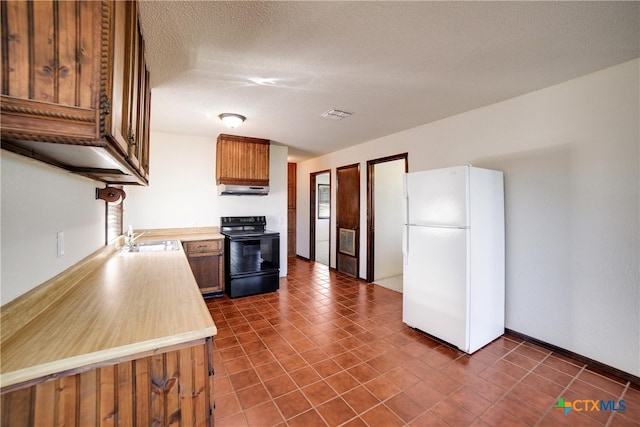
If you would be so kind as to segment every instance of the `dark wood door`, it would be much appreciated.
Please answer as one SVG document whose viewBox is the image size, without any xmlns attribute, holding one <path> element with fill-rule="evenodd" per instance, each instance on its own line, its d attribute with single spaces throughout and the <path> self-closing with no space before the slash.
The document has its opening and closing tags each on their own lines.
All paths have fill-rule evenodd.
<svg viewBox="0 0 640 427">
<path fill-rule="evenodd" d="M 336 200 L 336 225 L 337 247 L 337 270 L 352 276 L 358 277 L 359 265 L 359 235 L 360 213 L 360 169 L 359 164 L 354 164 L 337 168 L 336 173 L 337 177 Z"/>
<path fill-rule="evenodd" d="M 288 214 L 287 247 L 287 256 L 292 257 L 296 256 L 296 201 L 297 171 L 297 163 L 288 163 Z"/>
</svg>

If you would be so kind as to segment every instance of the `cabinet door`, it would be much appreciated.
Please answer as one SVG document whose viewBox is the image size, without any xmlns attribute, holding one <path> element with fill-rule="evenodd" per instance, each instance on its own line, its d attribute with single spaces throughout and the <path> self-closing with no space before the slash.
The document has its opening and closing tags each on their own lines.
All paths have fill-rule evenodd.
<svg viewBox="0 0 640 427">
<path fill-rule="evenodd" d="M 128 142 L 127 137 L 129 102 L 128 91 L 129 91 L 130 45 L 129 39 L 130 35 L 128 21 L 133 3 L 126 1 L 108 2 L 111 8 L 110 19 L 110 70 L 111 74 L 107 97 L 109 98 L 109 114 L 105 116 L 105 128 L 110 135 L 113 143 L 120 153 L 125 157 L 128 153 Z"/>
<path fill-rule="evenodd" d="M 112 36 L 112 60 L 113 64 L 111 80 L 111 111 L 109 124 L 110 138 L 134 170 L 140 174 L 144 179 L 148 179 L 148 170 L 149 164 L 148 157 L 149 149 L 148 142 L 150 114 L 150 93 L 149 76 L 146 66 L 144 52 L 144 42 L 138 17 L 138 11 L 137 2 L 127 1 L 110 2 L 112 6 L 112 20 L 111 24 Z"/>
<path fill-rule="evenodd" d="M 151 101 L 151 89 L 149 75 L 145 63 L 144 84 L 141 91 L 143 98 L 141 105 L 144 107 L 141 109 L 142 117 L 140 123 L 142 123 L 138 130 L 139 140 L 138 144 L 139 148 L 140 167 L 139 171 L 144 178 L 148 181 L 149 175 L 150 138 L 149 140 Z"/>
<path fill-rule="evenodd" d="M 225 184 L 248 185 L 265 186 L 269 185 L 269 153 L 270 141 L 262 139 L 243 137 L 221 134 L 218 138 L 216 154 L 216 176 L 217 184 Z"/>
<path fill-rule="evenodd" d="M 1 39 L 2 49 L 2 95 L 23 99 L 96 110 L 99 106 L 99 100 L 95 93 L 99 87 L 100 67 L 101 4 L 93 2 L 33 2 L 6 0 L 0 4 L 0 19 L 3 35 Z"/>
<path fill-rule="evenodd" d="M 129 113 L 127 129 L 128 153 L 128 161 L 145 179 L 148 175 L 149 131 L 150 109 L 150 92 L 149 75 L 146 67 L 145 52 L 145 47 L 137 14 L 137 8 L 133 7 L 130 21 L 131 41 L 130 51 L 132 61 L 130 65 L 129 88 Z"/>
<path fill-rule="evenodd" d="M 224 288 L 223 284 L 224 282 L 220 280 L 222 276 L 222 261 L 223 257 L 220 254 L 210 253 L 188 252 L 187 255 L 189 263 L 197 283 L 202 293 L 206 294 L 222 292 Z"/>
<path fill-rule="evenodd" d="M 101 34 L 102 10 L 100 2 L 51 2 L 0 1 L 0 25 L 2 32 L 0 39 L 2 58 L 0 63 L 2 118 L 0 125 L 3 147 L 7 141 L 20 142 L 28 141 L 32 146 L 26 147 L 27 153 L 33 152 L 33 145 L 40 149 L 45 143 L 79 143 L 85 144 L 98 138 L 97 116 L 100 105 Z"/>
<path fill-rule="evenodd" d="M 130 58 L 129 77 L 128 105 L 129 103 L 127 130 L 128 150 L 128 161 L 136 170 L 140 170 L 139 135 L 140 137 L 138 126 L 143 124 L 143 120 L 139 115 L 141 110 L 140 101 L 144 99 L 140 94 L 140 89 L 144 83 L 142 80 L 144 76 L 142 39 L 137 17 L 137 8 L 132 8 L 130 17 L 128 30 L 130 34 Z"/>
<path fill-rule="evenodd" d="M 0 125 L 2 148 L 108 183 L 148 184 L 148 137 L 132 151 L 128 133 L 147 135 L 150 114 L 148 76 L 144 64 L 144 47 L 139 25 L 136 1 L 37 1 L 0 1 L 0 16 L 2 61 L 0 61 L 2 118 Z"/>
</svg>

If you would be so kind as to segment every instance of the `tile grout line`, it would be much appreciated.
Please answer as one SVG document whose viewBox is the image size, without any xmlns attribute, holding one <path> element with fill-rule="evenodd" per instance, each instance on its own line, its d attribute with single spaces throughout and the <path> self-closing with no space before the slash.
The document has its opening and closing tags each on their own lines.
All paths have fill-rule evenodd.
<svg viewBox="0 0 640 427">
<path fill-rule="evenodd" d="M 623 398 L 624 398 L 627 392 L 631 386 L 631 382 L 627 381 L 623 390 L 620 396 L 619 397 L 619 401 L 624 400 Z M 606 423 L 605 427 L 609 427 L 613 421 L 613 419 L 616 413 L 615 411 L 612 411 L 609 418 Z"/>
<path fill-rule="evenodd" d="M 425 409 L 407 422 L 386 403 L 399 393 L 406 393 L 410 386 L 398 385 L 399 392 L 383 400 L 374 394 L 377 399 L 371 407 L 362 412 L 358 411 L 343 396 L 361 386 L 371 393 L 366 385 L 377 378 L 382 378 L 389 370 L 382 372 L 374 368 L 372 372 L 376 375 L 372 378 L 367 374 L 354 376 L 358 383 L 342 393 L 330 383 L 326 382 L 327 378 L 342 373 L 352 374 L 348 370 L 358 365 L 385 367 L 379 364 L 369 365 L 369 362 L 377 357 L 372 350 L 378 351 L 379 354 L 392 354 L 393 345 L 399 346 L 409 342 L 424 344 L 428 343 L 416 341 L 415 337 L 401 334 L 397 318 L 398 309 L 394 307 L 393 298 L 386 305 L 379 295 L 370 293 L 358 282 L 336 280 L 337 276 L 330 274 L 319 275 L 315 272 L 308 284 L 298 277 L 313 270 L 304 268 L 291 268 L 290 273 L 296 276 L 295 280 L 289 280 L 287 294 L 282 293 L 285 299 L 263 298 L 235 304 L 228 301 L 223 305 L 218 305 L 216 314 L 227 323 L 227 330 L 236 341 L 228 340 L 225 345 L 232 344 L 240 347 L 242 356 L 248 358 L 249 364 L 240 360 L 228 366 L 234 371 L 248 365 L 257 375 L 259 367 L 266 363 L 276 362 L 273 367 L 266 368 L 265 375 L 273 375 L 268 372 L 277 366 L 283 371 L 271 379 L 265 380 L 258 374 L 259 384 L 265 389 L 268 399 L 245 410 L 239 405 L 238 412 L 225 416 L 227 422 L 241 413 L 245 424 L 250 425 L 248 415 L 253 419 L 262 412 L 255 411 L 250 413 L 253 408 L 268 404 L 276 407 L 276 411 L 270 413 L 275 418 L 276 412 L 281 420 L 280 425 L 295 425 L 294 420 L 304 414 L 307 421 L 314 417 L 318 423 L 329 424 L 318 408 L 330 401 L 339 398 L 355 415 L 339 424 L 343 425 L 359 421 L 368 424 L 362 416 L 377 408 L 383 408 L 398 419 L 406 426 L 430 413 L 429 417 L 446 422 L 431 410 L 448 399 L 469 413 L 478 413 L 473 419 L 473 423 L 486 422 L 481 418 L 493 410 L 493 415 L 498 416 L 503 412 L 495 408 L 502 401 L 518 387 L 517 394 L 523 398 L 534 397 L 533 403 L 527 402 L 536 412 L 521 412 L 520 416 L 531 419 L 539 418 L 532 425 L 538 427 L 553 419 L 548 417 L 554 410 L 554 401 L 545 409 L 543 400 L 553 392 L 558 390 L 559 396 L 569 392 L 578 385 L 588 385 L 596 390 L 609 390 L 608 385 L 588 376 L 584 379 L 579 378 L 589 367 L 571 364 L 577 369 L 569 369 L 555 363 L 544 365 L 552 371 L 541 370 L 541 373 L 533 372 L 548 361 L 555 361 L 554 352 L 535 353 L 528 350 L 539 350 L 536 346 L 529 347 L 525 341 L 505 337 L 506 341 L 495 347 L 495 352 L 486 353 L 486 357 L 481 357 L 478 364 L 452 366 L 465 356 L 440 352 L 446 359 L 439 358 L 435 353 L 431 364 L 426 362 L 424 356 L 438 347 L 425 346 L 426 352 L 418 352 L 417 348 L 407 349 L 409 355 L 417 354 L 414 359 L 419 360 L 434 369 L 433 374 L 428 370 L 417 376 L 419 382 L 428 382 L 438 371 L 452 379 L 437 389 L 451 390 L 438 401 L 425 400 L 424 404 L 417 402 Z M 310 407 L 287 419 L 266 386 L 267 382 L 279 376 L 292 382 L 293 387 L 277 398 L 292 393 L 301 393 Z M 477 410 L 483 408 L 477 404 L 470 406 L 465 404 L 473 402 L 461 397 L 451 398 L 475 379 L 487 381 L 487 385 L 500 386 L 500 390 L 491 388 L 491 395 L 498 395 L 483 411 Z M 335 395 L 317 404 L 313 404 L 310 399 L 317 401 L 324 399 L 324 394 L 307 394 L 302 389 L 325 381 L 328 387 Z M 325 360 L 337 363 L 338 371 L 325 378 L 317 369 L 325 370 L 321 366 L 315 367 L 314 364 Z M 271 334 L 263 336 L 252 328 L 257 321 L 265 328 L 270 328 L 280 340 L 268 340 Z M 292 369 L 285 369 L 281 359 L 290 356 L 300 356 L 304 361 L 292 360 L 285 363 Z M 607 416 L 602 415 L 606 422 L 605 426 L 609 427 L 614 424 L 615 411 Z M 621 391 L 620 400 L 629 392 L 630 382 L 617 383 L 624 386 Z M 486 372 L 485 377 L 479 376 L 495 364 L 500 364 L 504 371 L 494 368 L 495 375 Z M 323 324 L 327 327 L 321 331 L 328 337 L 321 337 L 314 331 L 317 324 Z M 372 324 L 388 318 L 392 320 L 382 329 Z M 309 368 L 320 377 L 312 378 L 299 371 Z M 349 357 L 340 357 L 351 352 L 357 359 L 357 363 L 351 366 Z M 517 415 L 508 410 L 504 414 L 520 422 L 525 422 Z M 327 352 L 325 346 L 330 342 L 341 343 L 342 347 L 334 346 Z M 218 359 L 226 378 L 230 376 L 222 359 Z M 246 333 L 250 331 L 254 336 L 235 334 L 236 327 Z M 522 375 L 517 379 L 509 378 L 511 372 L 515 377 L 519 372 L 514 367 L 521 368 Z M 235 360 L 234 351 L 228 351 L 227 362 Z M 240 403 L 233 384 L 228 393 L 234 393 L 236 403 Z M 416 409 L 407 410 L 398 407 L 402 414 L 412 414 Z M 340 390 L 349 383 L 333 382 Z M 408 382 L 409 378 L 398 377 L 400 385 Z M 257 352 L 267 350 L 263 355 L 270 359 L 266 362 Z M 327 406 L 324 413 L 331 418 L 338 418 L 331 412 L 326 412 Z M 537 384 L 542 391 L 528 394 L 526 390 L 538 391 Z M 332 342 L 325 339 L 336 333 Z M 372 339 L 370 348 L 365 348 L 369 341 L 365 338 Z M 501 384 L 508 385 L 500 394 Z M 260 342 L 265 348 L 253 344 L 255 338 L 256 343 Z M 537 382 L 538 377 L 549 383 Z M 407 368 L 401 361 L 397 366 Z M 277 347 L 270 347 L 266 342 L 270 342 Z M 289 408 L 285 408 L 288 413 L 295 413 Z M 301 384 L 293 380 L 294 374 Z M 242 384 L 242 379 L 238 376 L 238 384 Z M 474 388 L 466 388 L 470 391 L 479 391 Z M 278 359 L 275 354 L 285 355 Z M 568 384 L 559 387 L 565 380 Z M 245 399 L 249 404 L 254 399 Z M 352 401 L 356 406 L 360 406 L 357 401 Z M 319 385 L 315 392 L 323 389 Z M 466 407 L 475 408 L 472 412 Z M 359 378 L 366 378 L 365 383 Z M 536 405 L 543 410 L 535 409 Z M 308 285 L 309 291 L 304 293 Z M 340 363 L 335 360 L 339 356 Z M 511 379 L 515 381 L 509 386 Z M 454 380 L 460 383 L 456 386 Z M 278 350 L 281 345 L 286 346 Z M 310 388 L 309 393 L 315 390 Z M 317 352 L 304 354 L 311 351 Z"/>
<path fill-rule="evenodd" d="M 574 382 L 577 381 L 578 376 L 585 370 L 586 366 L 587 365 L 583 365 L 580 369 L 572 378 L 562 391 L 556 398 L 556 400 L 561 397 L 564 393 L 566 393 Z M 554 409 L 553 404 L 543 413 L 543 414 L 535 425 L 539 425 L 550 412 Z M 543 360 L 547 360 L 547 358 L 551 357 L 552 353 L 551 353 Z"/>
<path fill-rule="evenodd" d="M 552 355 L 549 352 L 544 358 L 539 361 L 509 388 L 503 393 L 501 395 L 497 400 L 484 411 L 475 418 L 478 420 L 482 420 L 481 417 L 492 409 L 498 405 L 496 404 L 506 397 L 510 392 L 514 390 L 516 386 L 520 384 L 524 378 L 530 374 L 534 373 L 533 371 Z M 500 357 L 494 364 L 501 360 L 510 363 L 505 357 L 510 354 L 515 352 L 516 349 L 522 346 L 526 343 L 522 340 L 518 345 Z M 548 409 L 539 419 L 534 425 L 538 425 L 548 412 Z M 525 422 L 516 416 L 518 415 L 512 414 L 514 416 L 519 420 Z M 523 355 L 524 358 L 528 356 Z"/>
<path fill-rule="evenodd" d="M 281 395 L 276 398 L 271 395 L 267 389 L 267 392 L 270 396 L 272 401 L 274 401 L 278 398 L 297 391 L 301 393 L 305 399 L 310 405 L 309 409 L 298 414 L 288 419 L 286 417 L 277 404 L 274 404 L 285 423 L 288 425 L 290 421 L 294 419 L 298 416 L 308 412 L 312 410 L 316 412 L 320 417 L 326 425 L 331 425 L 330 424 L 321 413 L 317 410 L 316 405 L 312 404 L 304 393 L 301 386 L 291 377 L 291 373 L 281 364 L 279 359 L 271 351 L 267 345 L 267 348 L 274 359 L 283 370 L 288 379 L 296 386 L 296 389 L 288 392 Z M 357 418 L 361 415 L 347 402 L 341 397 L 342 393 L 337 390 L 330 384 L 327 385 L 336 393 L 336 397 L 333 398 L 321 403 L 320 406 L 336 398 L 340 398 L 348 407 L 354 411 L 355 416 L 345 421 L 347 423 Z M 305 358 L 305 361 L 307 364 L 313 371 L 321 376 L 319 380 L 313 382 L 306 385 L 307 386 L 317 383 L 323 380 L 321 375 Z M 351 351 L 345 348 L 345 351 L 333 356 L 329 356 L 327 353 L 327 358 L 322 360 L 330 360 L 337 356 Z M 291 346 L 289 339 L 285 337 L 275 328 L 277 334 L 285 340 L 287 345 Z M 300 333 L 307 339 L 309 339 L 309 337 L 301 331 L 294 324 L 294 330 Z M 258 377 L 260 378 L 260 383 L 266 388 L 264 381 L 258 373 Z M 304 317 L 302 313 L 295 309 L 292 310 L 298 315 Z M 296 348 L 296 356 L 302 357 L 300 352 Z M 346 369 L 340 365 L 341 371 L 343 371 L 348 373 Z M 245 411 L 252 408 L 242 409 L 243 417 Z M 250 360 L 252 365 L 252 369 L 255 369 L 255 364 Z M 380 401 L 379 404 L 374 406 L 370 410 L 384 402 Z M 333 324 L 336 322 L 328 320 L 326 321 Z M 343 327 L 335 325 L 340 329 L 344 329 Z M 357 386 L 353 388 L 345 392 L 345 393 L 356 388 Z M 246 352 L 243 347 L 243 352 L 248 356 Z M 345 318 L 347 316 L 341 315 L 341 318 Z M 342 306 L 348 308 L 342 304 L 338 303 Z M 262 340 L 258 334 L 258 339 Z M 316 348 L 321 349 L 316 344 Z M 361 363 L 366 363 L 366 362 L 361 360 Z M 249 321 L 245 316 L 245 320 Z M 257 332 L 255 328 L 253 332 Z M 337 375 L 335 374 L 330 376 Z M 236 337 L 238 336 L 234 334 Z M 304 368 L 300 368 L 299 370 Z"/>
</svg>

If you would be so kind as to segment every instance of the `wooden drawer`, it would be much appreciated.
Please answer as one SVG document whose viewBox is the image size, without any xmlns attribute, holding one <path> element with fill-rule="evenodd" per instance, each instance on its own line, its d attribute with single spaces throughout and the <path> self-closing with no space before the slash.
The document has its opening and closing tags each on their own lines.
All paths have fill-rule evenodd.
<svg viewBox="0 0 640 427">
<path fill-rule="evenodd" d="M 185 242 L 185 252 L 218 252 L 223 250 L 224 244 L 224 240 L 211 240 L 193 241 L 189 241 Z"/>
</svg>

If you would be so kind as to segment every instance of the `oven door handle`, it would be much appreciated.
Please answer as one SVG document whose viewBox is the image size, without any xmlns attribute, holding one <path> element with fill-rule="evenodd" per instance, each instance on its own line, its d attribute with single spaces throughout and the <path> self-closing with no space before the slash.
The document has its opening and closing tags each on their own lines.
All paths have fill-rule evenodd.
<svg viewBox="0 0 640 427">
<path fill-rule="evenodd" d="M 269 239 L 277 239 L 280 237 L 276 235 L 255 235 L 253 236 L 237 236 L 229 237 L 229 238 L 231 242 L 240 241 L 251 241 Z"/>
</svg>

